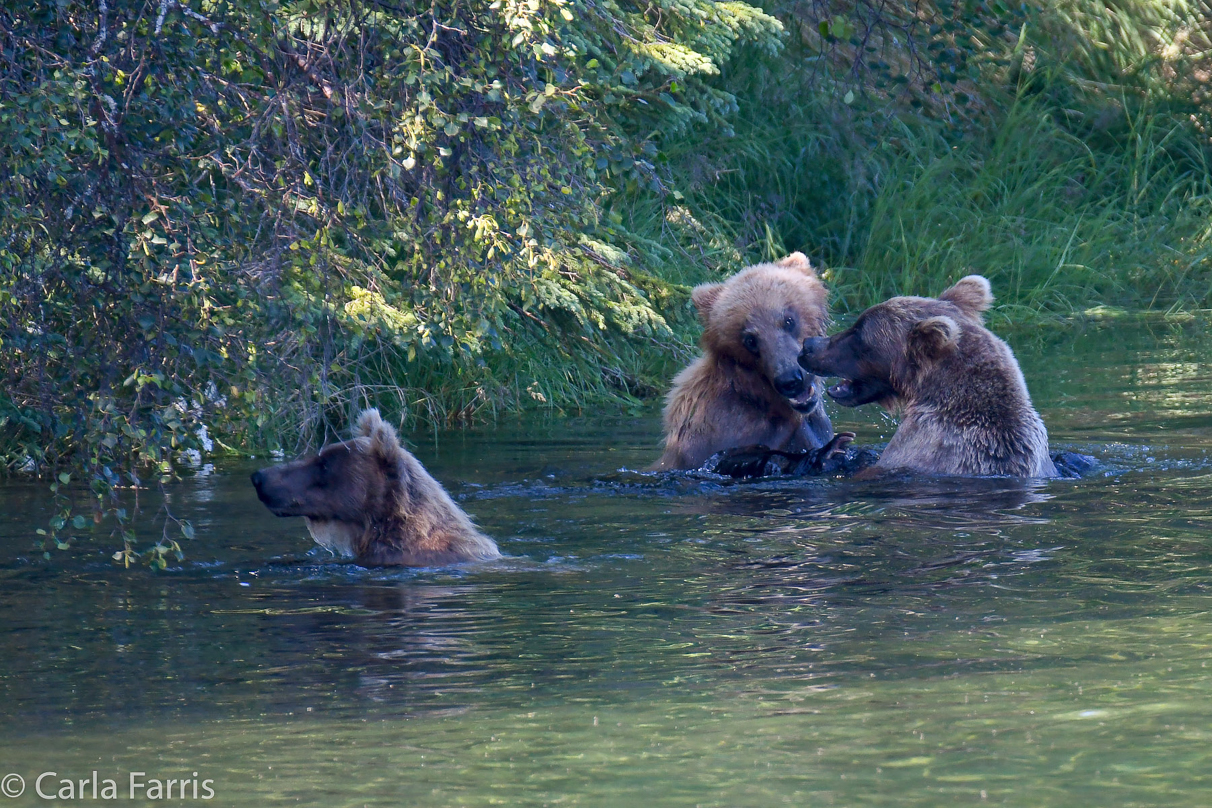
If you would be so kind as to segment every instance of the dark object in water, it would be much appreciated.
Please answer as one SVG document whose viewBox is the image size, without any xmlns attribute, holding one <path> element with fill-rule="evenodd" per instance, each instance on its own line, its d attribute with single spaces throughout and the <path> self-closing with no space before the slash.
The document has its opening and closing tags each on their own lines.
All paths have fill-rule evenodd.
<svg viewBox="0 0 1212 808">
<path fill-rule="evenodd" d="M 1098 466 L 1098 462 L 1093 456 L 1081 454 L 1069 451 L 1060 451 L 1051 455 L 1054 464 L 1060 476 L 1064 478 L 1080 478 Z"/>
<path fill-rule="evenodd" d="M 853 439 L 853 433 L 839 433 L 823 448 L 801 452 L 789 452 L 774 450 L 760 444 L 721 451 L 712 456 L 703 466 L 702 470 L 738 479 L 748 479 L 776 476 L 831 476 L 850 477 L 874 465 L 879 460 L 879 453 L 871 448 L 850 449 L 849 445 Z M 1061 477 L 1073 479 L 1081 478 L 1099 465 L 1095 457 L 1068 451 L 1060 451 L 1050 455 Z"/>
<path fill-rule="evenodd" d="M 877 462 L 880 454 L 870 449 L 851 450 L 847 448 L 855 436 L 849 432 L 837 433 L 824 447 L 800 452 L 791 452 L 771 449 L 763 445 L 754 445 L 721 451 L 712 456 L 703 466 L 702 470 L 739 479 L 773 476 L 851 476 Z"/>
</svg>

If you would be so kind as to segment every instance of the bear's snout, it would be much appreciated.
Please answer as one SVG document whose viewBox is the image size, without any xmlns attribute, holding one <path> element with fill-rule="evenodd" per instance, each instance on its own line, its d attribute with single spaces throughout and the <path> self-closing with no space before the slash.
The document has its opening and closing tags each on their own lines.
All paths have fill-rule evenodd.
<svg viewBox="0 0 1212 808">
<path fill-rule="evenodd" d="M 259 500 L 276 515 L 288 515 L 284 512 L 294 503 L 289 501 L 289 497 L 283 495 L 280 484 L 276 485 L 272 479 L 271 474 L 276 467 L 272 467 L 253 472 L 249 477 L 256 491 Z"/>
<path fill-rule="evenodd" d="M 773 385 L 779 394 L 789 399 L 794 399 L 803 393 L 805 388 L 805 378 L 803 372 L 798 366 L 781 374 L 773 380 Z"/>
<path fill-rule="evenodd" d="M 254 472 L 250 475 L 250 479 L 256 491 L 259 500 L 268 507 L 272 509 L 278 506 L 279 504 L 267 489 L 269 482 L 269 478 L 267 474 L 268 469 L 261 469 Z"/>
<path fill-rule="evenodd" d="M 798 364 L 803 368 L 811 372 L 822 372 L 823 368 L 817 367 L 816 362 L 828 347 L 830 343 L 830 337 L 812 337 L 805 340 L 802 350 L 798 357 Z"/>
</svg>

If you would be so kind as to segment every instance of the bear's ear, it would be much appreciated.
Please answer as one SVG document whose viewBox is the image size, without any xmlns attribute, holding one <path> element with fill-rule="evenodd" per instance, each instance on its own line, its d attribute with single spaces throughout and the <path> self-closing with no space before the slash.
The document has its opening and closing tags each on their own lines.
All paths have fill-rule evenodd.
<svg viewBox="0 0 1212 808">
<path fill-rule="evenodd" d="M 692 301 L 696 308 L 700 320 L 705 326 L 709 324 L 710 313 L 725 285 L 717 282 L 716 284 L 704 284 L 694 287 L 691 294 Z"/>
<path fill-rule="evenodd" d="M 356 422 L 356 432 L 355 437 L 370 437 L 378 426 L 383 424 L 379 411 L 374 408 L 369 408 L 361 412 Z"/>
<path fill-rule="evenodd" d="M 802 252 L 796 251 L 776 262 L 776 265 L 785 268 L 798 270 L 813 277 L 817 276 L 808 258 Z"/>
<path fill-rule="evenodd" d="M 981 275 L 970 275 L 963 278 L 950 288 L 939 295 L 939 299 L 947 301 L 952 303 L 968 314 L 979 317 L 980 313 L 989 309 L 994 299 L 991 290 L 990 282 Z"/>
<path fill-rule="evenodd" d="M 364 410 L 360 415 L 357 422 L 358 436 L 369 438 L 371 443 L 371 451 L 375 456 L 385 460 L 393 460 L 398 456 L 400 447 L 397 435 L 393 427 L 382 420 L 377 409 Z"/>
<path fill-rule="evenodd" d="M 909 332 L 907 349 L 910 358 L 916 361 L 931 361 L 939 359 L 954 348 L 960 338 L 960 328 L 953 319 L 943 316 L 937 316 L 922 320 L 914 324 Z"/>
</svg>

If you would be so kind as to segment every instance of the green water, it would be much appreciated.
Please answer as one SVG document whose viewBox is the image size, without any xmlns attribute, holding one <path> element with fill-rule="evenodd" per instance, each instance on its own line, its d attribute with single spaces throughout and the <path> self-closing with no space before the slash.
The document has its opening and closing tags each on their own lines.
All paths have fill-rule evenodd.
<svg viewBox="0 0 1212 808">
<path fill-rule="evenodd" d="M 0 772 L 25 776 L 26 794 L 0 804 L 35 805 L 34 777 L 113 778 L 126 798 L 129 777 L 213 780 L 214 804 L 238 806 L 657 805 L 860 805 L 1201 806 L 1212 804 L 1212 380 L 1205 323 L 1153 320 L 1010 335 L 1055 445 L 1098 455 L 1104 466 L 1087 479 L 1030 483 L 1001 480 L 786 481 L 742 485 L 635 472 L 657 456 L 658 417 L 546 418 L 412 438 L 418 455 L 501 544 L 506 560 L 469 568 L 413 571 L 360 569 L 313 548 L 300 520 L 277 520 L 258 504 L 246 476 L 256 464 L 223 464 L 172 489 L 171 508 L 198 528 L 184 564 L 164 572 L 113 567 L 100 540 L 44 563 L 31 548 L 31 532 L 47 515 L 41 486 L 13 481 L 0 488 Z M 835 422 L 870 443 L 888 439 L 892 423 L 865 409 L 838 413 Z"/>
</svg>

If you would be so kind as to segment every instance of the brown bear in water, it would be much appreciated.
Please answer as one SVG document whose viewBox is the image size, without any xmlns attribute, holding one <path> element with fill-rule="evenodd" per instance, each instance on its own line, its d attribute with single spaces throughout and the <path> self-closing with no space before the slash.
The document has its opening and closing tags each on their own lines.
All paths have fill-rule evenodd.
<svg viewBox="0 0 1212 808">
<path fill-rule="evenodd" d="M 378 411 L 370 408 L 359 415 L 354 439 L 326 446 L 317 455 L 255 472 L 251 478 L 261 501 L 277 516 L 303 516 L 314 540 L 331 551 L 351 556 L 361 565 L 431 566 L 496 558 L 501 555 L 493 540 L 481 533 L 414 456 L 402 447 L 393 428 L 382 421 Z"/>
<path fill-rule="evenodd" d="M 964 278 L 936 298 L 898 297 L 864 310 L 852 327 L 829 338 L 807 339 L 800 361 L 805 369 L 822 376 L 838 376 L 844 380 L 827 391 L 841 405 L 854 407 L 874 401 L 904 414 L 899 427 L 871 472 L 903 469 L 939 475 L 998 475 L 1028 477 L 1057 477 L 1057 470 L 1049 454 L 1046 428 L 1032 405 L 1020 368 L 1008 345 L 984 328 L 982 314 L 993 302 L 989 283 L 984 277 L 973 275 Z"/>
<path fill-rule="evenodd" d="M 723 450 L 760 444 L 775 450 L 798 452 L 824 447 L 833 436 L 831 423 L 823 409 L 820 380 L 803 372 L 797 361 L 804 339 L 823 335 L 827 319 L 826 291 L 804 254 L 795 252 L 780 261 L 748 267 L 722 283 L 700 285 L 693 290 L 692 299 L 704 328 L 700 343 L 705 353 L 675 377 L 664 412 L 665 450 L 653 469 L 697 469 L 712 455 Z"/>
</svg>

